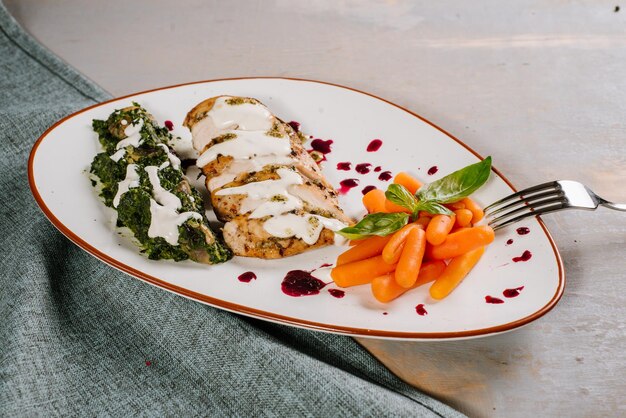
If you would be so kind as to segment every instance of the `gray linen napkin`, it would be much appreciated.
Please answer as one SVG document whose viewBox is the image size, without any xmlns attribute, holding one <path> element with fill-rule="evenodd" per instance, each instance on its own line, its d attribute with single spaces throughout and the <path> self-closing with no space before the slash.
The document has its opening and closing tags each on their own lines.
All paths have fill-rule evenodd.
<svg viewBox="0 0 626 418">
<path fill-rule="evenodd" d="M 27 158 L 34 141 L 50 125 L 68 113 L 108 98 L 108 94 L 62 62 L 25 34 L 0 3 L 0 231 L 0 416 L 136 415 L 321 416 L 460 416 L 457 412 L 400 381 L 351 338 L 301 330 L 242 317 L 214 309 L 158 289 L 119 272 L 86 254 L 60 234 L 39 212 L 27 184 Z"/>
</svg>

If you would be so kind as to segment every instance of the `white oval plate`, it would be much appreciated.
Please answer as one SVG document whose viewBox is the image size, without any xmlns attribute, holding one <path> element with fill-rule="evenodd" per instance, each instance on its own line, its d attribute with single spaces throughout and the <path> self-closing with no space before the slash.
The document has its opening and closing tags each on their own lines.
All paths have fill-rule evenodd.
<svg viewBox="0 0 626 418">
<path fill-rule="evenodd" d="M 428 285 L 411 291 L 389 304 L 381 304 L 371 296 L 369 285 L 345 289 L 345 298 L 335 298 L 327 290 L 337 288 L 331 283 L 317 295 L 295 298 L 281 292 L 281 283 L 286 272 L 296 269 L 311 270 L 333 261 L 345 247 L 329 247 L 279 260 L 265 260 L 236 257 L 225 264 L 209 266 L 189 262 L 153 261 L 146 258 L 125 238 L 115 233 L 111 223 L 111 213 L 97 197 L 85 173 L 98 150 L 97 139 L 91 128 L 92 118 L 104 119 L 113 111 L 137 101 L 149 110 L 160 123 L 170 119 L 175 124 L 174 135 L 190 136 L 182 124 L 187 111 L 203 99 L 224 94 L 257 97 L 282 119 L 299 121 L 304 132 L 323 139 L 333 139 L 332 150 L 322 166 L 326 177 L 337 187 L 342 179 L 357 178 L 360 185 L 341 197 L 341 203 L 348 215 L 362 216 L 361 191 L 367 184 L 385 188 L 388 182 L 378 180 L 378 171 L 362 175 L 353 171 L 356 163 L 370 163 L 392 173 L 408 171 L 425 181 L 430 181 L 479 160 L 478 154 L 449 134 L 414 113 L 377 97 L 345 87 L 315 81 L 279 78 L 245 78 L 200 82 L 158 89 L 108 101 L 77 112 L 59 121 L 44 133 L 34 145 L 29 162 L 29 179 L 32 192 L 44 213 L 59 230 L 83 249 L 105 262 L 135 277 L 188 298 L 240 314 L 311 329 L 359 336 L 416 340 L 453 339 L 490 335 L 510 330 L 526 324 L 548 312 L 560 299 L 564 286 L 564 273 L 561 258 L 542 220 L 532 219 L 499 232 L 480 262 L 458 288 L 446 299 L 437 302 L 428 297 Z M 513 192 L 513 188 L 495 169 L 488 183 L 474 195 L 483 206 Z M 249 283 L 239 282 L 237 277 L 245 271 L 254 271 L 258 278 Z M 384 143 L 378 152 L 366 152 L 366 146 L 377 137 Z M 523 290 L 514 298 L 503 297 L 503 290 L 523 286 Z M 533 252 L 528 262 L 512 262 L 526 250 Z M 337 171 L 337 162 L 352 162 L 352 171 Z M 328 269 L 320 269 L 313 274 L 328 283 Z M 528 235 L 517 235 L 515 227 L 526 226 L 531 230 Z M 505 303 L 486 303 L 485 296 L 497 297 Z M 417 304 L 423 304 L 427 315 L 417 315 Z M 426 172 L 434 165 L 439 171 L 430 177 Z"/>
</svg>

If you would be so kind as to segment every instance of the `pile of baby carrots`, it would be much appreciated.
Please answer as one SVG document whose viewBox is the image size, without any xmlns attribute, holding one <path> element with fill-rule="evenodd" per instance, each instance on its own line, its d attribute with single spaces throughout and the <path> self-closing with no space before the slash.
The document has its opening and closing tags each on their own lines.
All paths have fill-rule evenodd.
<svg viewBox="0 0 626 418">
<path fill-rule="evenodd" d="M 416 220 L 387 236 L 373 236 L 349 242 L 352 247 L 339 256 L 335 266 L 331 271 L 331 276 L 337 286 L 343 287 L 370 284 L 373 295 L 380 302 L 388 302 L 400 296 L 411 289 L 433 282 L 430 288 L 430 295 L 435 299 L 443 299 L 455 289 L 477 263 L 487 247 L 496 238 L 493 229 L 488 226 L 473 226 L 484 217 L 483 210 L 471 198 L 465 198 L 457 202 L 444 205 L 453 212 L 453 215 L 435 215 L 425 212 L 420 212 Z M 407 212 L 405 208 L 386 199 L 384 191 L 375 188 L 363 197 L 363 204 L 369 213 L 379 213 Z M 406 173 L 399 173 L 394 179 L 394 183 L 401 185 L 414 194 L 422 185 L 420 181 Z"/>
</svg>

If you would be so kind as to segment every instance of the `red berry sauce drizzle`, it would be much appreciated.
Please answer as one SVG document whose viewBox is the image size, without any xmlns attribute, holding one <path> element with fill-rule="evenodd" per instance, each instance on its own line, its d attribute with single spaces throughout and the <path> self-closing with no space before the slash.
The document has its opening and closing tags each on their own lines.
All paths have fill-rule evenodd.
<svg viewBox="0 0 626 418">
<path fill-rule="evenodd" d="M 375 152 L 379 150 L 382 145 L 382 140 L 378 139 L 374 139 L 368 144 L 367 148 L 367 152 Z"/>
<path fill-rule="evenodd" d="M 390 171 L 385 171 L 381 173 L 380 173 L 378 177 L 379 180 L 383 181 L 387 181 L 391 179 L 392 177 L 392 175 Z"/>
<path fill-rule="evenodd" d="M 329 294 L 336 298 L 343 298 L 345 295 L 345 291 L 337 289 L 328 289 Z"/>
<path fill-rule="evenodd" d="M 486 297 L 485 295 L 485 302 L 491 304 L 501 304 L 505 302 L 501 299 L 497 298 L 487 295 Z"/>
<path fill-rule="evenodd" d="M 351 162 L 339 162 L 341 163 L 337 163 L 337 170 L 348 171 L 351 169 Z"/>
<path fill-rule="evenodd" d="M 517 234 L 520 235 L 525 235 L 529 233 L 530 231 L 531 230 L 527 227 L 520 227 L 516 229 Z"/>
<path fill-rule="evenodd" d="M 251 271 L 248 271 L 238 276 L 238 280 L 241 282 L 248 283 L 252 281 L 252 280 L 256 280 L 257 277 L 255 273 Z"/>
<path fill-rule="evenodd" d="M 327 284 L 315 277 L 310 272 L 302 270 L 292 270 L 287 273 L 281 284 L 281 289 L 285 294 L 293 297 L 297 297 L 315 295 L 319 294 L 321 289 L 323 289 Z"/>
<path fill-rule="evenodd" d="M 425 304 L 418 304 L 415 308 L 417 314 L 421 316 L 427 315 L 428 313 L 425 308 L 424 305 Z"/>
<path fill-rule="evenodd" d="M 512 261 L 517 262 L 524 262 L 530 260 L 532 256 L 532 254 L 529 250 L 525 250 L 522 254 L 521 256 L 512 258 Z"/>
<path fill-rule="evenodd" d="M 380 166 L 376 166 L 373 171 L 376 172 L 380 172 L 382 169 L 382 167 Z"/>
<path fill-rule="evenodd" d="M 312 149 L 319 152 L 323 154 L 327 154 L 331 152 L 332 151 L 331 146 L 333 142 L 334 141 L 330 139 L 325 141 L 326 140 L 318 139 L 314 139 L 311 143 L 311 145 Z"/>
<path fill-rule="evenodd" d="M 522 286 L 515 288 L 505 289 L 503 292 L 503 296 L 507 298 L 513 298 L 519 296 L 520 292 L 524 289 L 524 286 Z"/>
<path fill-rule="evenodd" d="M 513 239 L 509 239 L 506 241 L 506 245 L 510 245 L 513 244 L 514 240 Z"/>
<path fill-rule="evenodd" d="M 438 172 L 438 168 L 437 166 L 433 166 L 429 168 L 427 172 L 428 175 L 433 175 L 437 173 Z"/>
<path fill-rule="evenodd" d="M 355 166 L 355 171 L 359 173 L 360 174 L 365 174 L 369 173 L 371 168 L 370 168 L 372 164 L 368 163 L 360 163 Z"/>
<path fill-rule="evenodd" d="M 169 120 L 166 120 L 164 123 L 165 127 L 170 131 L 172 131 L 174 128 L 173 122 Z"/>
<path fill-rule="evenodd" d="M 300 123 L 296 121 L 292 121 L 288 122 L 288 124 L 295 132 L 299 132 L 300 127 Z"/>
<path fill-rule="evenodd" d="M 318 138 L 311 141 L 311 145 L 312 149 L 308 150 L 308 151 L 316 162 L 318 164 L 319 164 L 326 160 L 326 155 L 332 151 L 331 146 L 333 142 L 331 139 L 327 140 L 323 140 Z"/>
<path fill-rule="evenodd" d="M 357 186 L 358 186 L 359 179 L 346 179 L 340 182 L 340 187 L 338 191 L 340 194 L 344 194 L 348 193 L 349 190 Z"/>
<path fill-rule="evenodd" d="M 362 194 L 364 195 L 371 191 L 376 189 L 376 187 L 372 185 L 369 185 L 362 189 Z"/>
</svg>

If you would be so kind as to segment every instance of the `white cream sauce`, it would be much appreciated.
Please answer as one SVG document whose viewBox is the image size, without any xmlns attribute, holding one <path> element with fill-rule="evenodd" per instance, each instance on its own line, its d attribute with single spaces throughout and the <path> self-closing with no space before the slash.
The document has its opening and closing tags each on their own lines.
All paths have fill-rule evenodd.
<svg viewBox="0 0 626 418">
<path fill-rule="evenodd" d="M 124 148 L 128 146 L 138 147 L 141 143 L 141 137 L 140 132 L 144 125 L 143 119 L 139 119 L 139 120 L 135 125 L 131 124 L 126 127 L 124 131 L 126 138 L 118 142 L 116 149 L 118 150 Z"/>
<path fill-rule="evenodd" d="M 110 157 L 113 161 L 117 162 L 122 158 L 123 158 L 126 152 L 126 150 L 127 149 L 123 148 L 121 149 L 120 149 L 110 156 Z"/>
<path fill-rule="evenodd" d="M 234 138 L 212 146 L 202 153 L 195 163 L 199 167 L 203 167 L 213 161 L 220 155 L 230 156 L 236 159 L 247 159 L 271 155 L 287 157 L 291 154 L 290 140 L 287 134 L 280 138 L 266 135 L 266 131 L 227 131 L 224 133 L 231 133 L 237 136 Z"/>
<path fill-rule="evenodd" d="M 178 245 L 179 234 L 178 227 L 190 218 L 203 219 L 199 213 L 191 212 L 178 213 L 178 209 L 182 206 L 180 199 L 175 195 L 162 187 L 158 175 L 158 170 L 168 166 L 170 162 L 166 162 L 160 166 L 162 167 L 150 166 L 144 168 L 147 173 L 151 184 L 153 188 L 153 197 L 155 198 L 150 200 L 151 223 L 148 232 L 148 236 L 152 238 L 159 237 L 163 237 L 170 245 Z"/>
<path fill-rule="evenodd" d="M 281 177 L 277 180 L 267 180 L 249 183 L 241 186 L 223 189 L 216 192 L 217 196 L 226 195 L 246 195 L 246 198 L 241 202 L 240 213 L 244 214 L 252 210 L 250 218 L 259 218 L 267 216 L 273 216 L 293 210 L 302 208 L 302 201 L 289 194 L 288 190 L 291 185 L 303 184 L 303 180 L 300 174 L 295 171 L 285 168 L 279 168 L 276 173 Z"/>
<path fill-rule="evenodd" d="M 252 131 L 257 130 L 268 130 L 273 126 L 274 117 L 270 111 L 263 105 L 259 103 L 228 104 L 227 101 L 233 98 L 229 96 L 224 96 L 217 98 L 214 104 L 208 115 L 213 121 L 218 130 L 233 129 Z"/>
<path fill-rule="evenodd" d="M 170 150 L 168 146 L 164 144 L 157 144 L 157 146 L 161 147 L 165 151 L 169 161 L 174 169 L 179 169 L 181 165 L 181 161 L 180 160 L 177 156 L 170 152 Z"/>
<path fill-rule="evenodd" d="M 131 188 L 135 188 L 139 186 L 139 182 L 140 178 L 137 172 L 137 166 L 134 164 L 128 164 L 126 171 L 126 175 L 125 179 L 118 183 L 118 189 L 116 194 L 113 200 L 113 207 L 117 207 L 123 194 L 127 192 Z"/>
<path fill-rule="evenodd" d="M 169 206 L 163 206 L 157 203 L 154 199 L 150 199 L 150 203 L 151 223 L 148 232 L 148 236 L 152 238 L 158 237 L 162 237 L 171 245 L 177 246 L 179 237 L 178 227 L 190 218 L 194 218 L 199 220 L 203 218 L 199 213 L 193 212 L 186 212 L 178 214 L 176 210 Z"/>
<path fill-rule="evenodd" d="M 268 233 L 279 238 L 288 238 L 294 236 L 301 239 L 307 244 L 312 245 L 316 243 L 323 228 L 325 227 L 333 231 L 337 231 L 347 226 L 338 220 L 310 214 L 299 215 L 287 213 L 275 216 L 267 220 L 263 226 Z"/>
<path fill-rule="evenodd" d="M 160 178 L 159 180 L 158 173 L 159 167 L 153 166 L 148 166 L 144 168 L 148 175 L 151 184 L 153 188 L 153 196 L 156 201 L 161 205 L 170 207 L 175 210 L 180 208 L 182 204 L 180 200 L 177 196 L 163 188 L 160 183 Z"/>
<path fill-rule="evenodd" d="M 228 104 L 227 101 L 233 97 L 229 96 L 224 96 L 218 98 L 211 109 L 202 120 L 195 123 L 192 129 L 193 140 L 193 144 L 196 149 L 201 151 L 208 144 L 210 140 L 222 134 L 223 131 L 235 129 L 243 131 L 268 131 L 273 125 L 275 119 L 269 110 L 263 105 L 259 103 Z"/>
<path fill-rule="evenodd" d="M 238 175 L 255 171 L 259 171 L 264 167 L 268 165 L 289 165 L 294 164 L 298 161 L 290 157 L 284 156 L 268 155 L 270 156 L 261 156 L 251 159 L 247 159 L 233 160 L 226 170 L 221 174 L 210 179 L 208 183 L 208 187 L 209 191 L 213 191 L 233 181 Z"/>
</svg>

